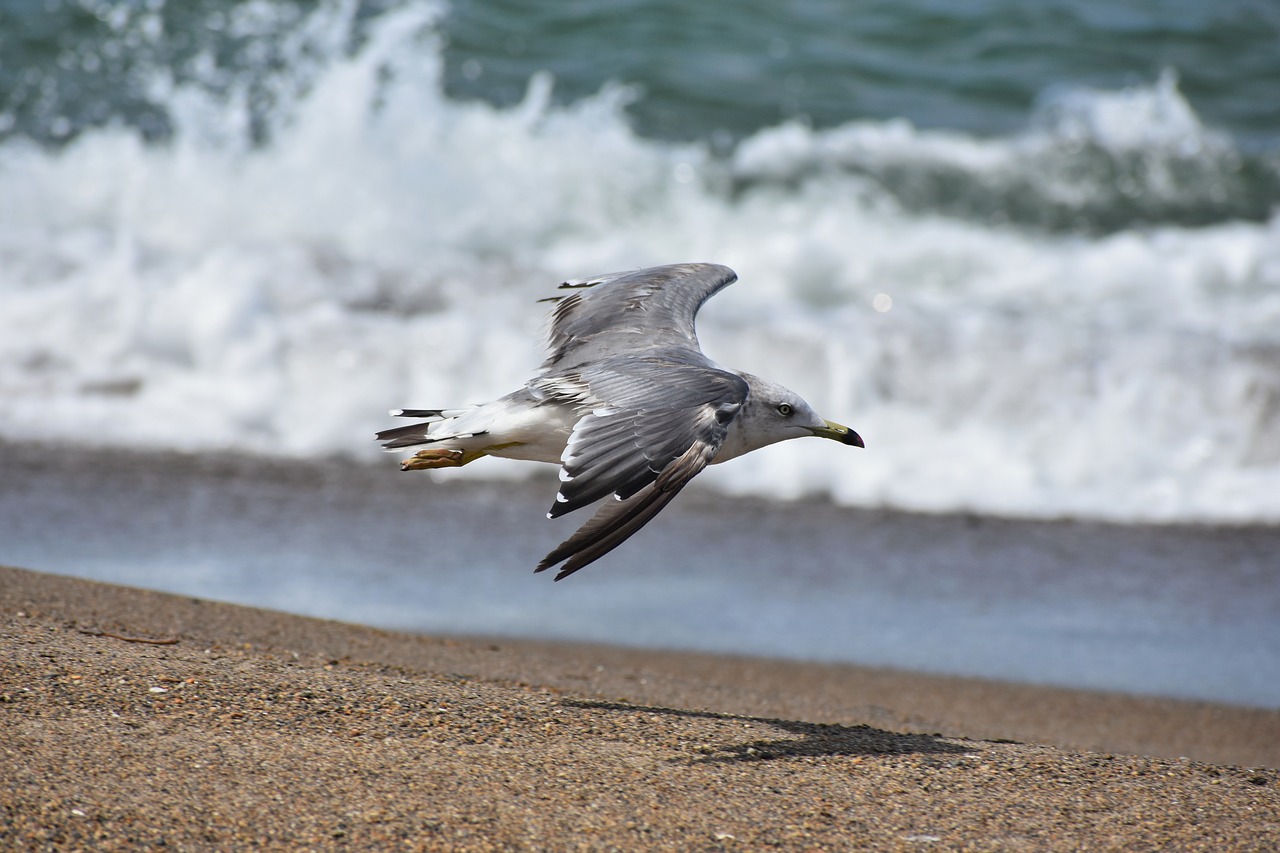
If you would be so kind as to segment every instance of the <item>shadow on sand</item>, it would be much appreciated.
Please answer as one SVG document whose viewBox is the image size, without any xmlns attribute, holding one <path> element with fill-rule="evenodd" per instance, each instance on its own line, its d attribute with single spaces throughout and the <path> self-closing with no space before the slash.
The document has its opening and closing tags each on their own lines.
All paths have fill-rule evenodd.
<svg viewBox="0 0 1280 853">
<path fill-rule="evenodd" d="M 565 706 L 608 711 L 697 718 L 763 725 L 787 733 L 789 737 L 757 738 L 747 741 L 709 744 L 700 748 L 705 757 L 693 759 L 693 763 L 717 763 L 803 757 L 915 754 L 971 754 L 982 747 L 977 742 L 954 742 L 939 735 L 890 732 L 864 725 L 852 726 L 812 723 L 704 711 L 677 709 L 605 701 L 563 700 Z"/>
</svg>

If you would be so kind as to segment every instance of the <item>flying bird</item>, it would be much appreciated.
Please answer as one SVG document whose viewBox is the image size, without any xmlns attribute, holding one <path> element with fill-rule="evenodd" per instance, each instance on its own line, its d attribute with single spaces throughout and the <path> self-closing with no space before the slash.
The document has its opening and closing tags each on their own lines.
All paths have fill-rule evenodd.
<svg viewBox="0 0 1280 853">
<path fill-rule="evenodd" d="M 542 559 L 534 571 L 540 572 L 561 564 L 555 579 L 559 581 L 610 552 L 651 520 L 702 469 L 785 439 L 816 436 L 863 448 L 863 440 L 853 429 L 822 418 L 797 394 L 768 380 L 720 366 L 702 353 L 695 331 L 695 316 L 705 301 L 738 278 L 733 269 L 713 264 L 688 262 L 563 282 L 559 288 L 568 292 L 542 301 L 554 302 L 549 338 L 549 353 L 534 378 L 514 392 L 488 403 L 455 409 L 399 409 L 390 414 L 419 422 L 376 433 L 387 451 L 422 447 L 401 463 L 402 471 L 460 466 L 486 455 L 559 464 L 560 488 L 547 517 L 553 519 L 609 497 L 592 518 Z"/>
</svg>

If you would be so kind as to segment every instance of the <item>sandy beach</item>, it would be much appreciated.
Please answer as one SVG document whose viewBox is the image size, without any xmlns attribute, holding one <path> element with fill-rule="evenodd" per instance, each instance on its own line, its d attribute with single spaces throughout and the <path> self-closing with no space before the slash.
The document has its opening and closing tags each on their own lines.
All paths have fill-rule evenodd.
<svg viewBox="0 0 1280 853">
<path fill-rule="evenodd" d="M 1280 845 L 1280 712 L 907 674 L 883 670 L 547 643 L 430 638 L 12 569 L 1 569 L 3 778 L 0 845 L 13 849 L 545 849 L 1270 850 Z"/>
</svg>

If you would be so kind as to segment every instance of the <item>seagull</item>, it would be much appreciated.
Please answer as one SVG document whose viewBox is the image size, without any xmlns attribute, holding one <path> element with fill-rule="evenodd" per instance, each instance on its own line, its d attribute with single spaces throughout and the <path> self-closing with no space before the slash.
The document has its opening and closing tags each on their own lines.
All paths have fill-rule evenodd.
<svg viewBox="0 0 1280 853">
<path fill-rule="evenodd" d="M 603 500 L 595 515 L 540 561 L 536 573 L 558 565 L 557 582 L 610 552 L 651 520 L 708 464 L 720 463 L 785 439 L 815 436 L 862 448 L 863 440 L 852 428 L 821 418 L 803 398 L 776 383 L 718 365 L 702 352 L 695 331 L 695 315 L 708 299 L 738 278 L 731 268 L 709 263 L 684 263 L 565 281 L 558 288 L 570 292 L 539 301 L 554 303 L 549 334 L 549 353 L 534 377 L 518 390 L 491 402 L 455 409 L 398 409 L 389 414 L 419 422 L 382 431 L 375 436 L 389 452 L 422 447 L 400 464 L 403 471 L 463 466 L 486 455 L 560 465 L 560 487 L 547 517 L 553 519 Z"/>
</svg>

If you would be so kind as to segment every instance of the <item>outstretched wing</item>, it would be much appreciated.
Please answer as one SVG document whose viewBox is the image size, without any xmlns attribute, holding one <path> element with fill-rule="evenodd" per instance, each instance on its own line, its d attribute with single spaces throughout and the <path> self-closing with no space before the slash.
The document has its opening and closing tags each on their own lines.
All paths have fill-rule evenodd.
<svg viewBox="0 0 1280 853">
<path fill-rule="evenodd" d="M 695 315 L 707 299 L 737 279 L 737 273 L 725 266 L 701 263 L 687 263 L 656 267 L 565 282 L 559 287 L 573 292 L 550 299 L 556 302 L 549 335 L 549 354 L 542 366 L 544 371 L 572 369 L 621 352 L 659 348 L 700 350 L 695 330 Z"/>
<path fill-rule="evenodd" d="M 731 422 L 747 399 L 748 385 L 741 376 L 717 368 L 698 352 L 685 352 L 679 361 L 663 358 L 616 357 L 550 381 L 562 389 L 566 383 L 576 383 L 601 405 L 577 422 L 562 457 L 561 487 L 548 517 L 555 518 L 612 495 L 617 499 L 606 503 L 592 519 L 544 558 L 536 570 L 541 571 L 565 561 L 555 580 L 571 574 L 618 546 L 657 514 L 719 451 Z"/>
</svg>

